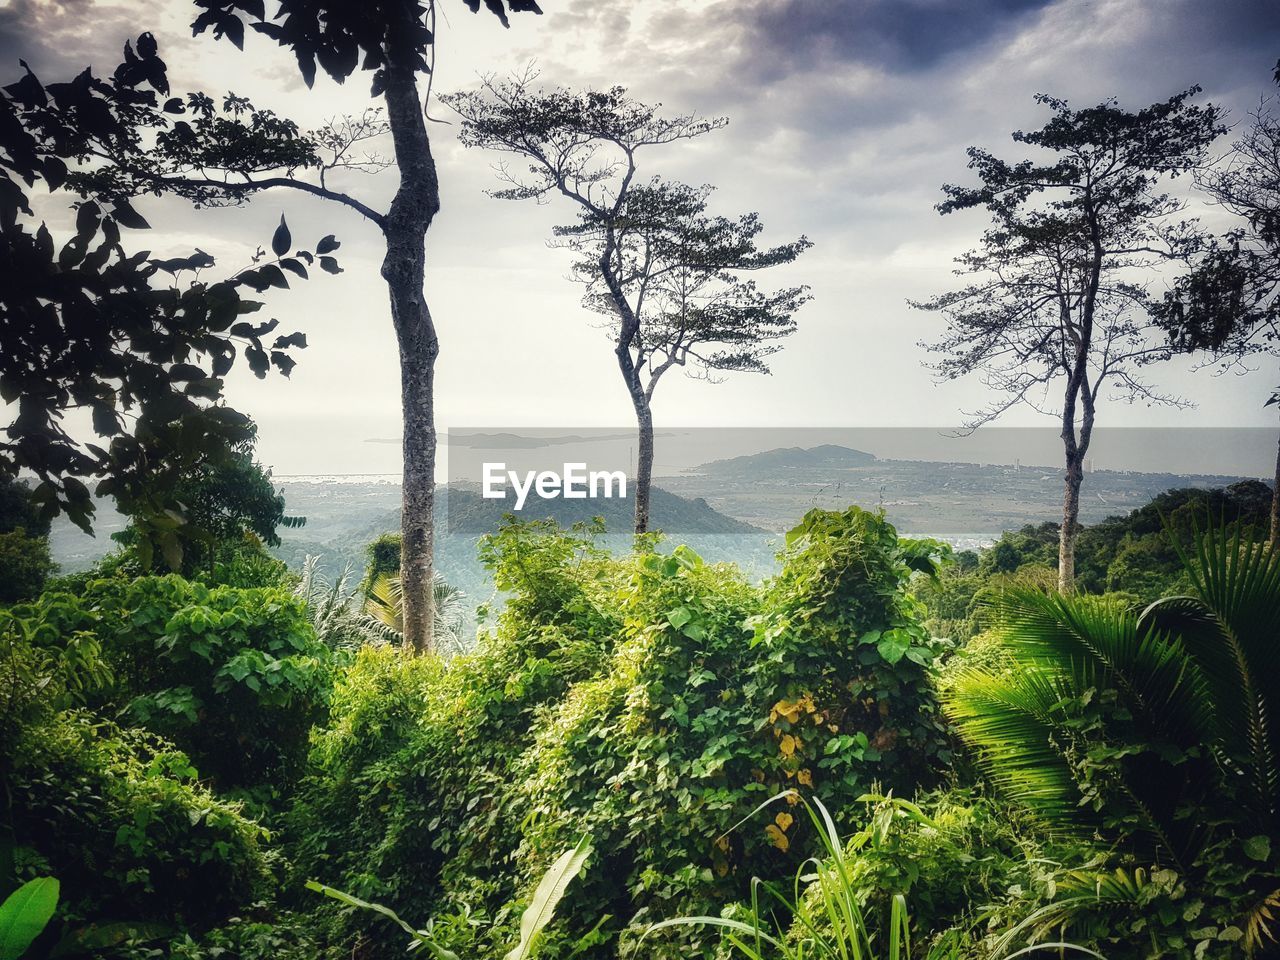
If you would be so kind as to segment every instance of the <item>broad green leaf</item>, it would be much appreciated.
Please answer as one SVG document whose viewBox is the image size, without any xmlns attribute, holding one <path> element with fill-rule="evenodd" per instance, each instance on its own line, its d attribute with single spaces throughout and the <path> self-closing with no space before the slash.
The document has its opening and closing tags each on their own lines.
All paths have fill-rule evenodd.
<svg viewBox="0 0 1280 960">
<path fill-rule="evenodd" d="M 551 921 L 556 907 L 571 881 L 578 875 L 591 853 L 591 847 L 585 835 L 573 849 L 567 851 L 560 856 L 544 875 L 535 890 L 531 901 L 521 918 L 519 943 L 506 954 L 504 960 L 526 960 L 531 956 L 543 928 Z"/>
<path fill-rule="evenodd" d="M 0 907 L 0 960 L 18 960 L 50 921 L 56 908 L 59 895 L 59 881 L 53 878 L 45 877 L 29 881 L 12 893 Z"/>
<path fill-rule="evenodd" d="M 876 645 L 878 653 L 887 663 L 896 664 L 901 660 L 911 645 L 911 637 L 907 631 L 895 629 L 884 633 Z"/>
</svg>

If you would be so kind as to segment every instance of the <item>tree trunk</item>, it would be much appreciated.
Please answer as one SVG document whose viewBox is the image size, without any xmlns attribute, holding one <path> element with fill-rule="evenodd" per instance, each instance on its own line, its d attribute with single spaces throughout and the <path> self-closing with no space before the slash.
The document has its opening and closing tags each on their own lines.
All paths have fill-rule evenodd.
<svg viewBox="0 0 1280 960">
<path fill-rule="evenodd" d="M 432 649 L 434 617 L 432 587 L 433 577 L 435 456 L 437 447 L 433 400 L 434 365 L 440 347 L 423 291 L 425 264 L 425 234 L 440 206 L 438 179 L 425 126 L 423 108 L 415 78 L 412 51 L 389 49 L 385 101 L 401 181 L 385 221 L 386 252 L 381 272 L 388 285 L 401 367 L 403 431 L 403 474 L 401 575 L 404 639 L 418 654 Z"/>
<path fill-rule="evenodd" d="M 1073 456 L 1069 454 L 1064 482 L 1063 514 L 1059 540 L 1059 592 L 1065 594 L 1072 592 L 1075 586 L 1075 548 L 1078 526 L 1080 488 L 1083 476 L 1083 457 L 1079 455 Z"/>
<path fill-rule="evenodd" d="M 1280 544 L 1280 443 L 1278 443 L 1276 468 L 1273 489 L 1270 518 L 1270 532 L 1269 539 L 1272 546 Z"/>
<path fill-rule="evenodd" d="M 651 486 L 654 450 L 653 420 L 648 398 L 643 391 L 633 387 L 631 392 L 637 418 L 638 434 L 638 453 L 636 467 L 634 502 L 634 533 L 639 534 L 647 532 L 649 523 Z"/>
</svg>

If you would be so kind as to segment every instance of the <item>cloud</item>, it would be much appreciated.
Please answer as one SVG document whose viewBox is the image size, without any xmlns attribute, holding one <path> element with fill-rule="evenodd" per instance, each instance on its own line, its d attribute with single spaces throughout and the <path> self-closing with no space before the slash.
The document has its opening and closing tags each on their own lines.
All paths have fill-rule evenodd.
<svg viewBox="0 0 1280 960">
<path fill-rule="evenodd" d="M 138 34 L 138 11 L 127 3 L 96 0 L 12 0 L 0 5 L 0 78 L 16 77 L 19 71 L 18 60 L 23 58 L 42 79 L 61 79 L 92 64 L 98 75 L 108 75 L 120 61 L 124 40 Z"/>
</svg>

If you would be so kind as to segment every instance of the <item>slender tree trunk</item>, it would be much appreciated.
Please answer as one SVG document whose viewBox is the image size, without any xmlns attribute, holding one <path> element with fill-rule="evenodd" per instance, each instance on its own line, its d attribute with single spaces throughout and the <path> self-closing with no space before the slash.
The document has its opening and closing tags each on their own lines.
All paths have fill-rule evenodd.
<svg viewBox="0 0 1280 960">
<path fill-rule="evenodd" d="M 398 344 L 401 373 L 403 427 L 403 479 L 401 577 L 404 635 L 406 643 L 419 653 L 432 649 L 434 616 L 432 588 L 433 576 L 435 459 L 437 446 L 433 399 L 434 364 L 440 347 L 423 289 L 425 265 L 425 234 L 440 206 L 438 178 L 424 122 L 423 106 L 416 83 L 411 50 L 389 50 L 385 99 L 401 182 L 385 220 L 386 253 L 381 272 L 387 283 Z"/>
<path fill-rule="evenodd" d="M 1075 584 L 1075 546 L 1078 529 L 1079 501 L 1080 489 L 1083 477 L 1083 465 L 1082 458 L 1069 456 L 1064 481 L 1063 513 L 1059 541 L 1059 592 L 1065 594 L 1073 591 Z"/>
<path fill-rule="evenodd" d="M 1061 594 L 1068 594 L 1075 590 L 1075 552 L 1079 521 L 1080 490 L 1083 479 L 1085 459 L 1090 445 L 1095 416 L 1094 393 L 1088 381 L 1084 364 L 1087 357 L 1083 352 L 1079 355 L 1064 398 L 1061 438 L 1064 444 L 1065 464 L 1063 510 L 1059 539 L 1058 589 Z M 1080 423 L 1076 422 L 1077 410 L 1080 410 Z"/>
<path fill-rule="evenodd" d="M 1280 443 L 1278 443 L 1276 468 L 1273 489 L 1270 518 L 1270 534 L 1269 538 L 1272 545 L 1280 545 Z"/>
<path fill-rule="evenodd" d="M 639 534 L 647 532 L 649 523 L 652 473 L 654 452 L 653 418 L 648 398 L 642 390 L 632 385 L 631 393 L 637 419 L 638 433 L 638 452 L 636 470 L 634 500 L 635 505 L 634 518 L 634 533 Z"/>
</svg>

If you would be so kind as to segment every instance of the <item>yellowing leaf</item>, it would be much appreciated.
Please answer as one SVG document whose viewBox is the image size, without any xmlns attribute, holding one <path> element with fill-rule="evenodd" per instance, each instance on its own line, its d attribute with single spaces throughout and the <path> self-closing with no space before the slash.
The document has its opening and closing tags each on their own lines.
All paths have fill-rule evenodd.
<svg viewBox="0 0 1280 960">
<path fill-rule="evenodd" d="M 788 851 L 790 844 L 790 839 L 774 824 L 768 824 L 765 828 L 765 832 L 769 837 L 775 847 L 784 852 Z"/>
<path fill-rule="evenodd" d="M 801 785 L 812 787 L 813 784 L 811 771 L 806 768 L 799 771 L 796 778 Z"/>
<path fill-rule="evenodd" d="M 789 757 L 794 754 L 799 744 L 798 740 L 790 734 L 782 736 L 780 743 L 780 749 L 783 755 Z"/>
<path fill-rule="evenodd" d="M 777 717 L 783 718 L 792 723 L 796 723 L 799 719 L 801 707 L 800 704 L 783 699 L 775 704 L 771 712 L 771 721 L 776 723 Z"/>
<path fill-rule="evenodd" d="M 785 812 L 779 812 L 775 818 L 775 822 L 779 829 L 785 832 L 791 826 L 794 821 L 794 817 L 790 814 Z"/>
</svg>

